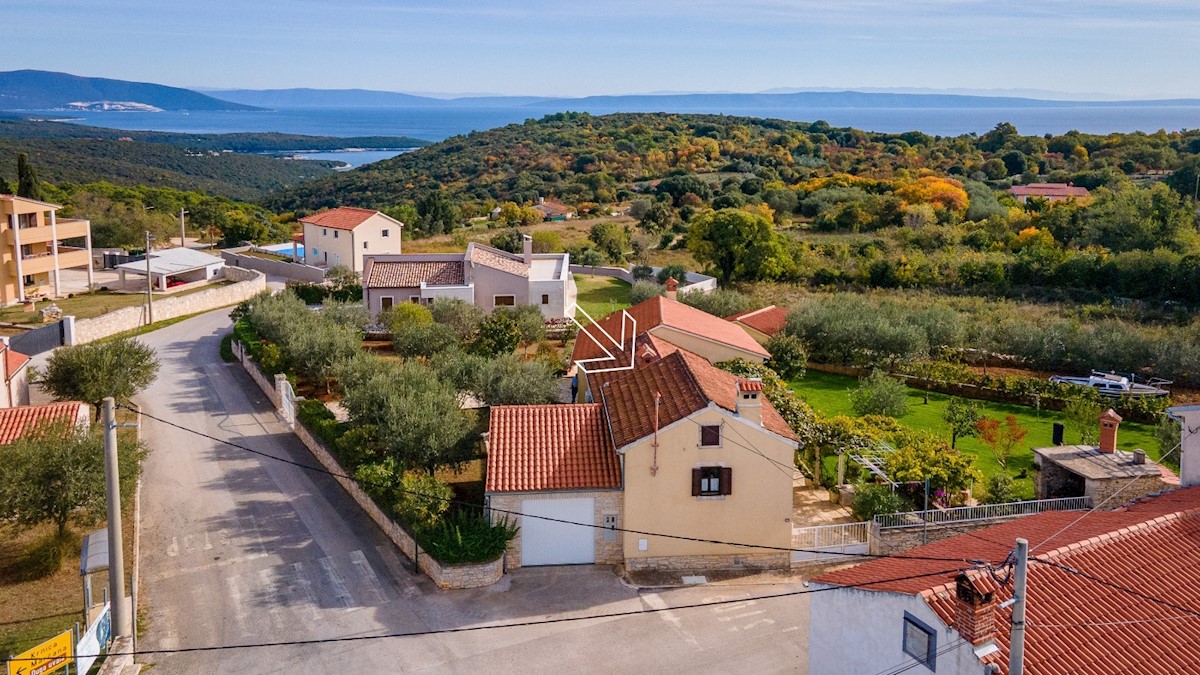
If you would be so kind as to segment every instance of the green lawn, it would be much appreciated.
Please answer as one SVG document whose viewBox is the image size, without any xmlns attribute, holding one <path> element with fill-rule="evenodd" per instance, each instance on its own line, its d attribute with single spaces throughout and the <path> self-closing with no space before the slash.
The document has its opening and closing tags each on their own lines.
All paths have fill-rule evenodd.
<svg viewBox="0 0 1200 675">
<path fill-rule="evenodd" d="M 80 293 L 68 298 L 61 298 L 53 301 L 62 311 L 63 315 L 70 315 L 80 319 L 93 318 L 125 307 L 140 306 L 145 303 L 145 295 L 140 293 L 117 293 L 106 291 L 94 291 L 87 293 Z M 49 306 L 51 301 L 37 301 L 34 312 L 27 312 L 24 305 L 16 305 L 0 308 L 0 322 L 23 324 L 41 324 L 41 310 Z M 228 281 L 219 281 L 195 288 L 168 294 L 155 293 L 156 301 L 198 292 L 229 283 Z"/>
<path fill-rule="evenodd" d="M 613 277 L 576 274 L 574 278 L 578 290 L 577 304 L 594 319 L 598 319 L 610 313 L 630 306 L 630 284 Z M 581 315 L 577 317 L 581 323 L 586 323 L 586 318 Z"/>
<path fill-rule="evenodd" d="M 1052 445 L 1052 422 L 1065 420 L 1064 413 L 1056 411 L 1039 411 L 1025 406 L 979 401 L 985 416 L 1002 419 L 1007 415 L 1014 415 L 1029 432 L 1021 448 L 1014 452 L 1009 461 L 1009 471 L 1014 477 L 1025 469 L 1030 477 L 1015 481 L 1019 494 L 1027 498 L 1033 498 L 1032 472 L 1033 454 L 1031 448 Z M 793 389 L 815 409 L 828 415 L 854 415 L 848 393 L 858 385 L 855 378 L 808 370 L 804 378 L 789 383 Z M 909 388 L 909 412 L 898 420 L 911 428 L 937 433 L 949 440 L 949 432 L 941 416 L 950 397 L 944 394 L 928 392 L 928 404 L 924 403 L 926 392 Z M 1123 422 L 1120 428 L 1117 445 L 1123 450 L 1144 449 L 1151 458 L 1157 458 L 1160 453 L 1151 425 Z M 957 448 L 965 454 L 974 457 L 976 466 L 987 477 L 1002 470 L 988 447 L 975 438 L 958 439 Z"/>
</svg>

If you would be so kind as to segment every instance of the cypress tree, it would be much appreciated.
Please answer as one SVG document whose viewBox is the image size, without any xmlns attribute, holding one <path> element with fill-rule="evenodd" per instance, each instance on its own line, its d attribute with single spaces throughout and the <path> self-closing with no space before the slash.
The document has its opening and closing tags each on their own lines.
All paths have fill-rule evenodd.
<svg viewBox="0 0 1200 675">
<path fill-rule="evenodd" d="M 42 200 L 41 186 L 34 167 L 29 161 L 26 153 L 19 153 L 18 158 L 17 167 L 18 179 L 17 196 L 24 197 L 29 199 Z"/>
</svg>

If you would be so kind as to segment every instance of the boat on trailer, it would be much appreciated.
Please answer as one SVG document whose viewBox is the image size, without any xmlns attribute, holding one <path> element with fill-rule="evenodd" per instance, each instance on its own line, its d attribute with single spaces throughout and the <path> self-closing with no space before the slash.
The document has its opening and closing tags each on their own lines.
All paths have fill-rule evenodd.
<svg viewBox="0 0 1200 675">
<path fill-rule="evenodd" d="M 1173 382 L 1155 377 L 1144 383 L 1136 382 L 1132 376 L 1113 372 L 1092 371 L 1088 377 L 1062 376 L 1057 375 L 1050 378 L 1052 382 L 1089 387 L 1095 389 L 1099 395 L 1109 397 L 1131 396 L 1136 397 L 1163 397 L 1169 395 L 1169 391 L 1163 388 Z"/>
</svg>

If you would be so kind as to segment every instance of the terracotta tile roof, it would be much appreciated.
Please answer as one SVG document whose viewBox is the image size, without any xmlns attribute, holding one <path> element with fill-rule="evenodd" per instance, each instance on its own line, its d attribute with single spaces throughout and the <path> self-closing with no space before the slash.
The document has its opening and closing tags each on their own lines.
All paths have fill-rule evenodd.
<svg viewBox="0 0 1200 675">
<path fill-rule="evenodd" d="M 300 222 L 318 226 L 344 230 L 352 230 L 379 212 L 374 210 L 349 207 L 340 207 L 317 213 L 300 219 Z"/>
<path fill-rule="evenodd" d="M 4 350 L 5 366 L 5 373 L 6 379 L 11 379 L 17 372 L 31 361 L 31 357 L 6 347 Z"/>
<path fill-rule="evenodd" d="M 725 320 L 664 296 L 655 296 L 625 310 L 635 321 L 638 334 L 663 326 L 746 351 L 767 358 L 770 354 L 742 328 Z M 577 337 L 572 357 L 573 362 L 605 355 L 597 341 L 603 341 L 606 346 L 612 345 L 598 328 L 602 328 L 612 337 L 624 341 L 629 339 L 629 335 L 621 336 L 623 317 L 622 311 L 616 311 L 584 328 Z"/>
<path fill-rule="evenodd" d="M 775 305 L 770 305 L 763 308 L 740 313 L 727 317 L 728 321 L 740 323 L 769 336 L 773 336 L 783 331 L 786 324 L 787 315 L 789 310 Z"/>
<path fill-rule="evenodd" d="M 684 350 L 678 350 L 656 361 L 613 376 L 594 395 L 606 408 L 611 425 L 614 445 L 621 448 L 654 433 L 655 393 L 661 394 L 658 423 L 660 428 L 680 420 L 708 406 L 710 402 L 731 412 L 736 412 L 738 377 L 709 364 L 705 359 Z M 762 401 L 762 425 L 771 432 L 795 441 L 795 434 L 768 401 Z"/>
<path fill-rule="evenodd" d="M 1034 184 L 1012 186 L 1008 191 L 1015 196 L 1074 197 L 1087 197 L 1091 193 L 1085 188 L 1063 183 L 1032 183 Z"/>
<path fill-rule="evenodd" d="M 522 259 L 502 251 L 475 243 L 471 247 L 470 258 L 472 263 L 488 267 L 519 276 L 528 277 L 529 273 L 529 268 Z"/>
<path fill-rule="evenodd" d="M 423 282 L 433 285 L 460 285 L 464 283 L 464 263 L 460 261 L 405 262 L 375 261 L 371 266 L 366 286 L 370 288 L 417 288 Z"/>
<path fill-rule="evenodd" d="M 75 424 L 88 416 L 86 404 L 78 402 L 57 402 L 49 404 L 32 406 L 24 406 L 0 409 L 0 445 L 10 444 L 18 439 L 27 431 L 46 421 L 65 420 Z"/>
<path fill-rule="evenodd" d="M 562 203 L 547 199 L 533 207 L 547 216 L 564 215 L 568 214 L 572 211 L 569 207 Z"/>
<path fill-rule="evenodd" d="M 1094 513 L 1077 522 L 1079 512 L 1046 512 L 911 550 L 910 555 L 1000 561 L 1012 548 L 1016 536 L 1028 538 L 1034 557 L 1076 569 L 1109 582 L 1183 607 L 1200 608 L 1200 486 L 1152 496 L 1119 511 Z M 1200 620 L 1158 621 L 1164 617 L 1190 616 L 1165 606 L 1048 565 L 1030 561 L 1025 652 L 1028 671 L 1053 675 L 1073 673 L 1160 673 L 1193 672 L 1200 664 Z M 818 583 L 857 584 L 874 579 L 906 576 L 944 570 L 954 563 L 885 558 L 817 577 Z M 866 585 L 867 589 L 920 595 L 949 627 L 955 623 L 954 572 L 916 580 Z M 1001 673 L 1007 673 L 1011 608 L 997 608 L 997 652 L 981 660 L 998 665 Z M 982 590 L 995 592 L 997 604 L 1011 598 L 1011 585 L 1001 586 L 984 571 L 967 572 Z"/>
<path fill-rule="evenodd" d="M 628 342 L 623 350 L 613 350 L 614 359 L 595 364 L 596 368 L 604 372 L 587 372 L 589 387 L 595 392 L 607 381 L 626 374 L 629 370 L 609 370 L 629 365 L 631 353 L 636 355 L 634 367 L 642 367 L 663 357 L 682 350 L 671 343 L 656 337 L 650 333 L 642 333 L 636 337 L 636 347 L 631 347 Z"/>
<path fill-rule="evenodd" d="M 618 457 L 611 444 L 601 407 L 597 404 L 571 404 L 564 405 L 492 406 L 490 416 L 486 486 L 486 492 L 513 492 L 585 489 L 617 489 L 622 485 Z"/>
</svg>

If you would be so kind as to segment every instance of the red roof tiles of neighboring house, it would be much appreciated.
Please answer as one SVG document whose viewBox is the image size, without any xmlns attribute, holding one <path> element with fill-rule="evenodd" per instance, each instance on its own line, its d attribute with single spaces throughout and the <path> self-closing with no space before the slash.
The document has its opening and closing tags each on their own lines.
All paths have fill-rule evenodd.
<svg viewBox="0 0 1200 675">
<path fill-rule="evenodd" d="M 725 318 L 729 321 L 739 323 L 754 329 L 768 336 L 773 336 L 781 332 L 785 327 L 788 309 L 772 305 L 760 309 L 743 312 Z"/>
<path fill-rule="evenodd" d="M 610 442 L 602 410 L 599 404 L 560 405 L 492 406 L 490 414 L 490 430 L 488 442 L 488 467 L 485 491 L 490 492 L 513 492 L 586 489 L 616 489 L 622 485 L 618 457 Z"/>
<path fill-rule="evenodd" d="M 564 204 L 550 200 L 544 200 L 543 202 L 535 205 L 534 208 L 540 211 L 547 216 L 551 217 L 561 215 L 568 215 L 572 210 Z"/>
<path fill-rule="evenodd" d="M 300 219 L 300 222 L 318 226 L 344 230 L 352 230 L 379 212 L 374 210 L 351 207 L 340 207 L 317 213 Z"/>
<path fill-rule="evenodd" d="M 508 253 L 490 247 L 474 244 L 471 248 L 471 262 L 519 276 L 528 277 L 529 273 L 529 268 L 523 261 Z"/>
<path fill-rule="evenodd" d="M 464 263 L 460 261 L 436 261 L 408 262 L 374 261 L 371 266 L 369 276 L 365 285 L 369 288 L 418 288 L 422 282 L 432 285 L 464 285 Z"/>
<path fill-rule="evenodd" d="M 656 361 L 610 378 L 594 395 L 607 408 L 614 444 L 620 448 L 652 434 L 655 428 L 655 392 L 660 394 L 658 417 L 659 428 L 672 424 L 708 406 L 710 402 L 730 412 L 736 412 L 738 377 L 715 367 L 701 357 L 684 350 L 678 350 Z M 796 440 L 796 435 L 768 401 L 761 401 L 762 427 L 785 438 Z"/>
<path fill-rule="evenodd" d="M 13 443 L 28 431 L 45 422 L 63 420 L 75 424 L 87 418 L 88 414 L 86 404 L 78 402 L 58 402 L 49 404 L 0 409 L 0 445 Z"/>
<path fill-rule="evenodd" d="M 769 357 L 769 353 L 742 328 L 725 320 L 664 296 L 655 296 L 625 310 L 636 322 L 636 334 L 641 334 L 659 326 L 664 326 L 708 340 L 721 343 L 764 357 Z M 613 342 L 606 337 L 601 329 L 614 339 L 622 343 L 628 342 L 632 335 L 621 335 L 624 313 L 618 310 L 582 329 L 577 337 L 571 362 L 601 357 L 605 354 L 598 341 L 611 351 L 614 347 Z M 595 367 L 600 368 L 609 366 L 597 363 Z M 632 326 L 626 325 L 625 331 L 633 330 Z"/>
<path fill-rule="evenodd" d="M 1094 512 L 1081 520 L 1078 512 L 1045 512 L 913 549 L 896 557 L 880 559 L 820 576 L 814 581 L 838 585 L 855 584 L 869 590 L 920 595 L 949 627 L 956 623 L 954 572 L 936 574 L 920 579 L 875 583 L 869 581 L 941 572 L 955 564 L 936 560 L 915 560 L 904 555 L 999 562 L 1012 550 L 1017 536 L 1030 541 L 1025 657 L 1027 670 L 1048 675 L 1109 672 L 1152 673 L 1194 672 L 1200 665 L 1200 622 L 1188 614 L 1035 560 L 1039 559 L 1076 569 L 1110 583 L 1180 606 L 1200 609 L 1200 486 L 1166 492 L 1113 512 Z M 996 607 L 998 651 L 981 659 L 1007 673 L 1011 608 Z M 1000 585 L 984 570 L 967 572 L 980 590 L 995 593 L 996 604 L 1012 598 L 1012 585 Z"/>
<path fill-rule="evenodd" d="M 16 351 L 10 348 L 5 348 L 4 352 L 5 362 L 5 369 L 6 379 L 11 380 L 15 375 L 18 372 L 31 361 L 31 357 Z"/>
<path fill-rule="evenodd" d="M 1033 184 L 1012 186 L 1009 191 L 1016 196 L 1057 197 L 1086 197 L 1091 194 L 1086 188 L 1064 183 L 1035 183 Z"/>
</svg>

